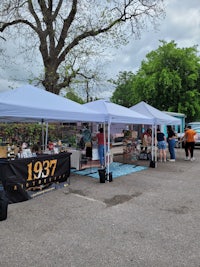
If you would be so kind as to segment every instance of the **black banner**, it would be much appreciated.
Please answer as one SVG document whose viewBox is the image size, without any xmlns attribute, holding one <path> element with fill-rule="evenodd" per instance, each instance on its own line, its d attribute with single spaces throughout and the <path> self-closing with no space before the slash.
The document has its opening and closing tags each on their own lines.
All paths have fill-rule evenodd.
<svg viewBox="0 0 200 267">
<path fill-rule="evenodd" d="M 3 184 L 6 191 L 8 192 L 15 191 L 19 191 L 23 192 L 25 190 L 43 185 L 46 185 L 50 183 L 59 182 L 65 182 L 70 175 L 70 157 L 71 153 L 63 152 L 63 153 L 52 155 L 41 155 L 37 157 L 33 158 L 28 158 L 18 159 L 14 160 L 0 159 L 0 178 Z"/>
</svg>

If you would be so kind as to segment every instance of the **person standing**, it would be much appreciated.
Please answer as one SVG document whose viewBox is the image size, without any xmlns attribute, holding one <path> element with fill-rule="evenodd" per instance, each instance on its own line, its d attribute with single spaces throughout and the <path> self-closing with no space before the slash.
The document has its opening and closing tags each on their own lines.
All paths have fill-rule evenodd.
<svg viewBox="0 0 200 267">
<path fill-rule="evenodd" d="M 186 142 L 185 144 L 186 160 L 189 160 L 194 161 L 195 159 L 193 155 L 194 154 L 195 138 L 196 134 L 197 134 L 195 130 L 191 129 L 191 126 L 189 126 L 186 128 L 185 137 Z M 192 158 L 189 158 L 189 154 L 190 152 L 190 157 Z"/>
<path fill-rule="evenodd" d="M 86 153 L 86 157 L 91 158 L 92 158 L 92 136 L 91 132 L 89 128 L 89 126 L 86 122 L 86 124 L 84 124 L 84 128 L 82 130 L 82 135 L 85 146 Z"/>
<path fill-rule="evenodd" d="M 173 130 L 171 126 L 167 126 L 167 130 L 168 136 L 167 140 L 168 142 L 168 147 L 170 155 L 170 157 L 169 161 L 174 162 L 175 162 L 176 157 L 175 152 L 175 141 L 176 143 L 175 138 L 176 136 L 174 131 Z"/>
<path fill-rule="evenodd" d="M 186 126 L 184 129 L 184 134 L 182 138 L 181 137 L 181 142 L 183 142 L 182 148 L 183 147 L 184 147 L 185 153 L 185 160 L 190 160 L 190 152 L 187 146 L 186 145 L 186 136 L 185 135 L 188 128 Z"/>
<path fill-rule="evenodd" d="M 157 128 L 157 144 L 159 151 L 159 161 L 162 162 L 162 161 L 166 162 L 166 138 L 165 134 L 160 131 L 160 128 Z"/>
<path fill-rule="evenodd" d="M 142 146 L 146 153 L 148 147 L 151 146 L 152 138 L 152 132 L 150 128 L 149 128 L 143 133 L 142 142 Z"/>
<path fill-rule="evenodd" d="M 105 139 L 104 136 L 103 128 L 100 128 L 99 130 L 99 134 L 98 132 L 96 136 L 97 137 L 98 147 L 98 151 L 100 162 L 101 167 L 103 168 L 104 166 L 104 152 L 105 154 L 104 149 L 105 144 L 104 139 Z"/>
</svg>

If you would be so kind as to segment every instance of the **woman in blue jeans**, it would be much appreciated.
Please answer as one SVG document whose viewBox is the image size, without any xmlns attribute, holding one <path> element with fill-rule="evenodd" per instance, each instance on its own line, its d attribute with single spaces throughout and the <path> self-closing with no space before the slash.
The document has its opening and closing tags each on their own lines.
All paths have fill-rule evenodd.
<svg viewBox="0 0 200 267">
<path fill-rule="evenodd" d="M 170 157 L 169 161 L 175 162 L 176 157 L 175 152 L 175 133 L 172 128 L 171 126 L 167 126 L 168 138 L 167 137 L 168 143 L 168 147 L 170 155 Z"/>
<path fill-rule="evenodd" d="M 105 167 L 105 162 L 104 153 L 105 155 L 104 146 L 105 146 L 104 141 L 104 137 L 103 128 L 100 128 L 99 130 L 99 134 L 98 132 L 96 136 L 97 137 L 98 145 L 98 150 L 100 162 L 100 164 L 102 168 Z M 107 147 L 106 145 L 106 149 L 107 151 Z"/>
</svg>

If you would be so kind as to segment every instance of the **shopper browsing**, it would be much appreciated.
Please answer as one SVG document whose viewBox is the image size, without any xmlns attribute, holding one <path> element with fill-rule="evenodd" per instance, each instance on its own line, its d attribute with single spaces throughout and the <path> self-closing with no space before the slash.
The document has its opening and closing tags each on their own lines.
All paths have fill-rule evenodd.
<svg viewBox="0 0 200 267">
<path fill-rule="evenodd" d="M 195 159 L 193 156 L 194 152 L 195 140 L 196 133 L 197 134 L 195 130 L 191 129 L 191 126 L 189 126 L 186 128 L 185 135 L 185 141 L 186 139 L 185 148 L 186 156 L 186 160 L 189 160 L 194 161 Z M 192 158 L 189 158 L 189 154 L 190 152 L 190 157 Z"/>
<path fill-rule="evenodd" d="M 168 139 L 167 137 L 169 151 L 170 155 L 170 157 L 169 161 L 175 162 L 175 157 L 176 159 L 175 152 L 175 137 L 176 137 L 175 133 L 172 128 L 171 126 L 167 126 Z"/>
<path fill-rule="evenodd" d="M 160 131 L 160 128 L 157 128 L 157 144 L 159 151 L 159 161 L 162 162 L 162 161 L 166 162 L 166 137 L 164 133 Z"/>
<path fill-rule="evenodd" d="M 99 133 L 97 133 L 96 138 L 97 136 L 98 147 L 98 151 L 100 162 L 101 167 L 103 168 L 104 166 L 104 160 L 105 162 L 104 156 L 105 152 L 104 147 L 105 145 L 103 128 L 101 128 L 99 129 Z"/>
<path fill-rule="evenodd" d="M 92 158 L 92 137 L 91 132 L 89 128 L 89 126 L 86 122 L 86 124 L 84 124 L 84 128 L 82 130 L 82 135 L 85 147 L 86 153 L 86 157 Z"/>
<path fill-rule="evenodd" d="M 149 127 L 143 134 L 142 139 L 142 146 L 145 151 L 147 151 L 147 149 L 150 145 L 151 147 L 152 139 L 152 131 Z"/>
</svg>

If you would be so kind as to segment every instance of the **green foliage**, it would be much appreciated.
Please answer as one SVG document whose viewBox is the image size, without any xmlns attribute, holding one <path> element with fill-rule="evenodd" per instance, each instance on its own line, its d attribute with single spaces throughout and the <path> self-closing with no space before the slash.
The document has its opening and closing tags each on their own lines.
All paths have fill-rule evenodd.
<svg viewBox="0 0 200 267">
<path fill-rule="evenodd" d="M 67 98 L 78 103 L 83 104 L 85 103 L 83 99 L 81 98 L 75 93 L 71 91 L 67 93 L 66 94 L 66 98 Z"/>
<path fill-rule="evenodd" d="M 196 47 L 182 48 L 178 48 L 176 43 L 173 41 L 169 42 L 161 41 L 161 45 L 158 49 L 147 54 L 145 60 L 142 61 L 141 66 L 137 74 L 133 74 L 128 77 L 126 72 L 121 73 L 116 83 L 117 86 L 112 98 L 113 102 L 117 102 L 116 99 L 126 99 L 127 102 L 123 101 L 121 102 L 127 106 L 131 106 L 141 101 L 144 101 L 161 110 L 185 113 L 188 121 L 199 119 L 200 107 L 200 59 L 197 54 L 198 52 Z M 128 78 L 126 80 L 122 79 L 124 75 Z"/>
<path fill-rule="evenodd" d="M 37 123 L 1 123 L 0 126 L 0 136 L 3 141 L 7 143 L 19 145 L 25 142 L 31 145 L 33 144 L 42 143 L 42 125 Z M 54 140 L 58 134 L 58 130 L 56 126 L 52 124 L 48 126 L 48 135 L 49 139 Z"/>
<path fill-rule="evenodd" d="M 118 77 L 117 81 L 112 81 L 112 83 L 113 83 L 117 86 L 115 91 L 111 99 L 112 102 L 122 105 L 126 107 L 130 107 L 132 102 L 131 100 L 134 98 L 133 83 L 133 82 L 135 75 L 131 72 L 120 72 L 118 76 Z"/>
<path fill-rule="evenodd" d="M 68 142 L 72 147 L 76 147 L 76 136 L 74 135 L 72 135 L 68 137 Z"/>
</svg>

